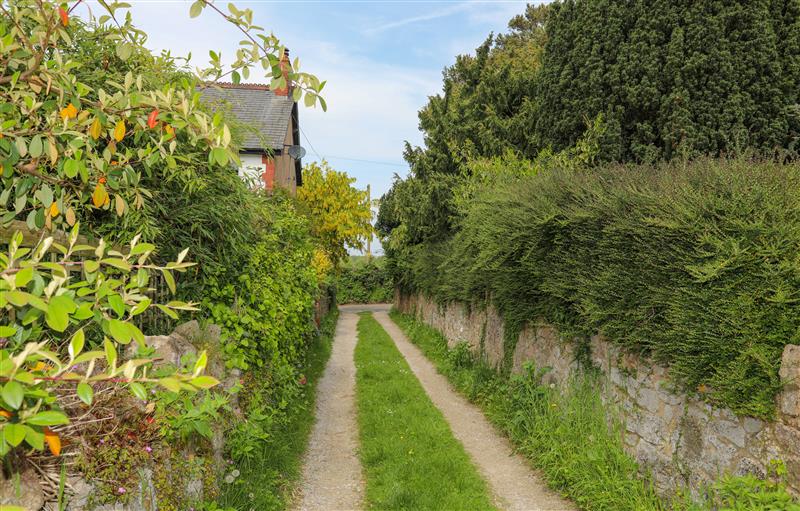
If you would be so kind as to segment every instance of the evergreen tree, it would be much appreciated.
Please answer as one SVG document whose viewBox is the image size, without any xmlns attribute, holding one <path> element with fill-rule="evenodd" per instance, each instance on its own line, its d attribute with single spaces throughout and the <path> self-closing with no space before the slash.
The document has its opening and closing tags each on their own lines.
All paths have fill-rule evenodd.
<svg viewBox="0 0 800 511">
<path fill-rule="evenodd" d="M 698 2 L 691 0 L 567 0 L 553 6 L 547 25 L 547 43 L 536 93 L 536 104 L 532 128 L 534 146 L 561 149 L 574 145 L 585 129 L 584 119 L 603 113 L 610 127 L 601 153 L 606 160 L 650 161 L 680 155 L 729 154 L 751 149 L 767 154 L 793 149 L 800 132 L 800 117 L 797 106 L 800 89 L 798 31 L 800 20 L 800 0 L 751 0 Z"/>
</svg>

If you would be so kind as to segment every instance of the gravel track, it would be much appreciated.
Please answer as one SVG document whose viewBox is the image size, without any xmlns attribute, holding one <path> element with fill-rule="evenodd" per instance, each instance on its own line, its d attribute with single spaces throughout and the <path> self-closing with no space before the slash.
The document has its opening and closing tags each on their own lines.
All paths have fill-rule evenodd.
<svg viewBox="0 0 800 511">
<path fill-rule="evenodd" d="M 298 511 L 347 511 L 360 509 L 363 495 L 363 480 L 358 452 L 358 429 L 355 404 L 355 375 L 354 352 L 357 341 L 356 325 L 358 320 L 357 313 L 341 306 L 330 358 L 317 388 L 315 423 L 304 460 L 300 496 L 294 509 Z"/>
<path fill-rule="evenodd" d="M 455 391 L 444 376 L 438 373 L 435 367 L 388 316 L 390 306 L 386 306 L 383 310 L 374 312 L 374 317 L 389 334 L 434 404 L 439 408 L 448 422 L 455 437 L 460 441 L 493 492 L 496 506 L 507 511 L 576 511 L 575 505 L 551 491 L 521 455 L 515 453 L 508 441 L 488 421 L 480 410 Z"/>
<path fill-rule="evenodd" d="M 496 507 L 509 511 L 576 511 L 575 506 L 550 490 L 522 456 L 514 452 L 509 443 L 488 421 L 479 409 L 453 390 L 446 378 L 438 373 L 435 367 L 388 316 L 391 305 L 341 305 L 331 356 L 317 390 L 316 421 L 305 458 L 300 496 L 294 509 L 298 511 L 353 511 L 361 508 L 364 491 L 364 482 L 358 455 L 358 428 L 356 416 L 354 351 L 357 341 L 358 312 L 370 311 L 391 337 L 434 404 L 441 410 L 455 437 L 460 441 L 491 489 Z"/>
</svg>

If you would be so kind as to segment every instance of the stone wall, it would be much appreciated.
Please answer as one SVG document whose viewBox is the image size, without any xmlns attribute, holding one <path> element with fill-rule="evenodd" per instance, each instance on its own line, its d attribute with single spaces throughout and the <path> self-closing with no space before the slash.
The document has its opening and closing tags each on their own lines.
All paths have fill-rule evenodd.
<svg viewBox="0 0 800 511">
<path fill-rule="evenodd" d="M 788 345 L 784 352 L 780 374 L 786 386 L 777 401 L 778 412 L 776 421 L 771 423 L 748 417 L 737 417 L 731 410 L 713 407 L 695 398 L 671 389 L 667 368 L 660 366 L 645 358 L 627 353 L 601 336 L 591 338 L 591 359 L 603 376 L 603 395 L 610 409 L 617 410 L 625 426 L 624 443 L 627 451 L 651 474 L 659 490 L 666 494 L 687 487 L 697 489 L 725 474 L 752 474 L 765 477 L 771 460 L 782 460 L 786 464 L 791 490 L 800 496 L 800 346 Z M 481 353 L 490 365 L 499 368 L 505 359 L 503 322 L 495 307 L 474 308 L 458 303 L 440 305 L 421 295 L 396 296 L 395 303 L 399 310 L 413 315 L 443 333 L 451 347 L 465 341 L 477 353 Z M 572 342 L 563 339 L 551 325 L 531 322 L 520 333 L 510 360 L 514 371 L 519 371 L 526 361 L 533 361 L 538 368 L 551 367 L 547 376 L 555 383 L 563 383 L 580 368 L 575 359 Z"/>
</svg>

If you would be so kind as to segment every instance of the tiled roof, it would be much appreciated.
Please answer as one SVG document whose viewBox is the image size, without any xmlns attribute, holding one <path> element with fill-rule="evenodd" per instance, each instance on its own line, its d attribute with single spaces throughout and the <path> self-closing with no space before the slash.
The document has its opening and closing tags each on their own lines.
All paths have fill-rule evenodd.
<svg viewBox="0 0 800 511">
<path fill-rule="evenodd" d="M 256 150 L 265 149 L 282 150 L 290 119 L 294 102 L 288 96 L 278 96 L 265 85 L 255 84 L 224 84 L 209 85 L 201 90 L 201 98 L 214 109 L 227 104 L 240 123 L 244 124 L 247 128 L 244 134 L 243 149 Z"/>
</svg>

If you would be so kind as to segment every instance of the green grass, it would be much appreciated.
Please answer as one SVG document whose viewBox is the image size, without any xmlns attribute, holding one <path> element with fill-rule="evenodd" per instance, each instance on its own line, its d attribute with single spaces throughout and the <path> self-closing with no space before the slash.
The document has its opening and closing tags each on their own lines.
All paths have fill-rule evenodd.
<svg viewBox="0 0 800 511">
<path fill-rule="evenodd" d="M 357 370 L 357 398 L 361 445 L 360 455 L 366 478 L 366 501 L 370 509 L 385 510 L 489 510 L 494 509 L 485 483 L 478 474 L 460 443 L 454 438 L 443 416 L 432 403 L 389 336 L 369 313 L 361 314 L 358 325 L 359 339 L 355 355 Z"/>
<path fill-rule="evenodd" d="M 562 391 L 540 384 L 542 373 L 529 366 L 527 372 L 517 376 L 502 376 L 472 355 L 465 343 L 450 349 L 441 333 L 409 316 L 392 311 L 392 318 L 459 391 L 481 407 L 492 422 L 502 429 L 522 453 L 543 472 L 550 486 L 568 496 L 583 510 L 600 511 L 800 511 L 800 504 L 793 500 L 780 480 L 786 475 L 783 463 L 774 463 L 772 477 L 780 482 L 763 482 L 751 476 L 724 476 L 718 482 L 699 492 L 707 496 L 702 502 L 694 502 L 680 491 L 670 503 L 660 499 L 650 484 L 639 476 L 637 463 L 623 450 L 621 425 L 610 416 L 600 397 L 595 376 L 589 373 L 576 378 Z"/>
<path fill-rule="evenodd" d="M 459 391 L 481 407 L 489 419 L 503 430 L 522 453 L 538 468 L 542 470 L 549 485 L 572 499 L 581 509 L 595 511 L 659 511 L 668 508 L 659 499 L 650 485 L 638 477 L 637 463 L 623 451 L 619 423 L 609 432 L 605 409 L 591 377 L 576 379 L 563 393 L 539 383 L 541 374 L 531 368 L 528 373 L 510 378 L 493 371 L 485 364 L 474 358 L 464 344 L 448 351 L 446 340 L 440 333 L 406 315 L 392 312 L 392 318 Z"/>
<path fill-rule="evenodd" d="M 237 461 L 236 466 L 242 473 L 234 485 L 223 485 L 224 492 L 217 502 L 226 509 L 246 510 L 255 509 L 260 511 L 286 509 L 290 503 L 290 496 L 301 478 L 302 458 L 306 450 L 315 419 L 314 412 L 317 386 L 331 353 L 333 337 L 338 316 L 338 310 L 333 308 L 323 320 L 318 337 L 309 348 L 303 373 L 307 380 L 302 392 L 286 407 L 287 416 L 274 427 L 268 440 L 253 439 L 253 443 L 258 443 L 259 454 L 248 460 Z"/>
</svg>

